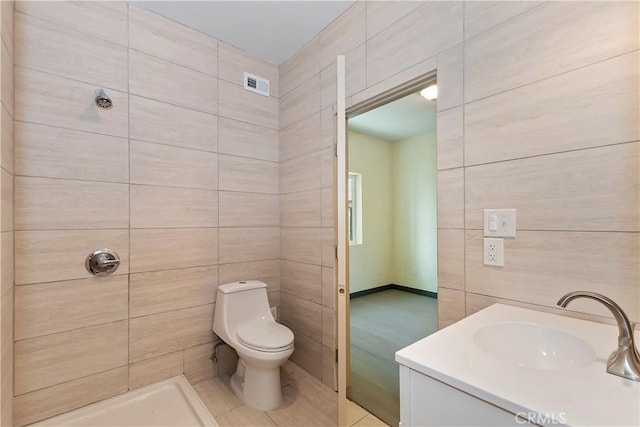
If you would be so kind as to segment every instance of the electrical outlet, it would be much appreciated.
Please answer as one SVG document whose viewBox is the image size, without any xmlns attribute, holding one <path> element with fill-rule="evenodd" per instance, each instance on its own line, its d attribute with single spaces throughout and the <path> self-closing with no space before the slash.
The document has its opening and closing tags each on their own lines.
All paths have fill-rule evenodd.
<svg viewBox="0 0 640 427">
<path fill-rule="evenodd" d="M 486 265 L 504 267 L 504 243 L 503 239 L 499 238 L 484 238 L 484 264 Z"/>
</svg>

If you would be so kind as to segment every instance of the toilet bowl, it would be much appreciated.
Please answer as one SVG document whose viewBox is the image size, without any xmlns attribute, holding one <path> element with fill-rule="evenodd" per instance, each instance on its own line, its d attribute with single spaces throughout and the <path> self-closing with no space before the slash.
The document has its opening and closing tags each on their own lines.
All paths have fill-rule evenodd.
<svg viewBox="0 0 640 427">
<path fill-rule="evenodd" d="M 290 357 L 294 350 L 294 336 L 290 329 L 274 320 L 269 307 L 265 283 L 255 280 L 227 283 L 218 287 L 213 326 L 214 333 L 226 343 L 236 350 L 239 357 L 237 368 L 231 379 L 231 387 L 236 395 L 247 405 L 260 410 L 274 409 L 280 405 L 282 397 L 280 382 L 280 366 Z"/>
</svg>

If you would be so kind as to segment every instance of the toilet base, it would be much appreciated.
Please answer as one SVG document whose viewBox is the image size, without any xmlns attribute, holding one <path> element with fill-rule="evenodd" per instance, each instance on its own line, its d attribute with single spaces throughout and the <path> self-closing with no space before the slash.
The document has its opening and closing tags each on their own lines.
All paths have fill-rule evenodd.
<svg viewBox="0 0 640 427">
<path fill-rule="evenodd" d="M 282 399 L 282 393 L 280 383 L 280 368 L 264 370 L 253 369 L 249 367 L 240 359 L 237 366 L 236 372 L 231 378 L 230 384 L 233 391 L 244 403 L 253 408 L 264 411 L 274 409 L 280 406 Z"/>
</svg>

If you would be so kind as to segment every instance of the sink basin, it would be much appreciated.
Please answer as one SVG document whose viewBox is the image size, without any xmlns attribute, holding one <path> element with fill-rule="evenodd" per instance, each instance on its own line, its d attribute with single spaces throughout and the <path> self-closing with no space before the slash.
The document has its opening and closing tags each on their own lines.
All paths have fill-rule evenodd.
<svg viewBox="0 0 640 427">
<path fill-rule="evenodd" d="M 596 355 L 593 349 L 583 340 L 563 331 L 542 324 L 523 322 L 501 322 L 482 327 L 473 333 L 474 344 L 486 353 L 507 363 L 523 368 L 554 371 L 578 368 L 591 364 L 596 360 Z"/>
</svg>

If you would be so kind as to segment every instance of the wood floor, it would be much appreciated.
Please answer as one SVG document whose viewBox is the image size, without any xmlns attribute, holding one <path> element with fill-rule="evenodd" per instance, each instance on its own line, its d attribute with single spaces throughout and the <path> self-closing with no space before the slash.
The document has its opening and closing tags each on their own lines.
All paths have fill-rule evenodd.
<svg viewBox="0 0 640 427">
<path fill-rule="evenodd" d="M 391 426 L 397 426 L 399 421 L 399 370 L 394 358 L 396 351 L 437 331 L 437 299 L 397 290 L 387 290 L 351 299 L 350 304 L 351 342 L 351 380 L 348 397 Z"/>
</svg>

